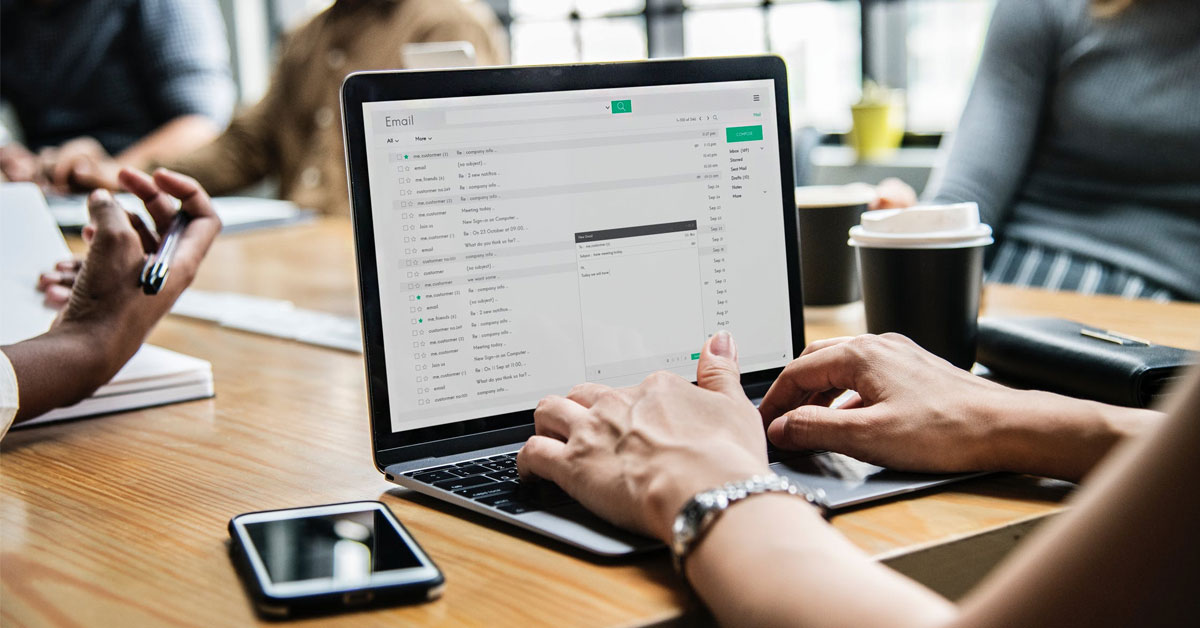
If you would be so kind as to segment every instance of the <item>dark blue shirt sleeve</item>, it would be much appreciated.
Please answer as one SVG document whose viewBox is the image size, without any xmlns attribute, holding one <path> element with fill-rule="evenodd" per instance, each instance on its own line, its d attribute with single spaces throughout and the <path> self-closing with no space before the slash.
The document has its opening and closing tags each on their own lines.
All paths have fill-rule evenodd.
<svg viewBox="0 0 1200 628">
<path fill-rule="evenodd" d="M 210 0 L 142 0 L 139 11 L 145 79 L 151 87 L 158 116 L 165 121 L 178 116 L 193 114 L 206 116 L 223 128 L 231 118 L 235 97 L 235 88 L 231 76 L 229 52 L 223 19 L 216 3 Z"/>
</svg>

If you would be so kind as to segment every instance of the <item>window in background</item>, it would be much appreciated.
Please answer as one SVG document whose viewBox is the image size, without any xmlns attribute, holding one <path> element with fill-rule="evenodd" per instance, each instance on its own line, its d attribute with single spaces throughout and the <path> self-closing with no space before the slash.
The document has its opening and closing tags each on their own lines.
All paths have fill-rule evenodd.
<svg viewBox="0 0 1200 628">
<path fill-rule="evenodd" d="M 583 19 L 580 24 L 581 60 L 586 62 L 643 59 L 648 55 L 646 27 L 645 19 L 639 17 L 615 17 L 599 19 Z"/>
<path fill-rule="evenodd" d="M 994 0 L 910 0 L 907 4 L 907 101 L 909 130 L 919 132 L 941 132 L 952 128 L 956 125 L 969 91 L 982 47 Z"/>
<path fill-rule="evenodd" d="M 564 19 L 544 20 L 530 20 L 514 19 L 510 26 L 511 58 L 512 62 L 519 65 L 575 62 L 579 61 L 577 22 Z"/>
<path fill-rule="evenodd" d="M 575 5 L 580 15 L 584 17 L 596 17 L 621 13 L 629 14 L 642 12 L 646 6 L 645 0 L 576 0 Z M 561 0 L 557 0 L 557 4 L 570 4 Z"/>
<path fill-rule="evenodd" d="M 557 18 L 564 18 L 571 13 L 572 7 L 570 2 L 559 0 L 509 0 L 509 10 L 512 16 L 522 18 L 534 19 Z"/>
<path fill-rule="evenodd" d="M 758 0 L 683 0 L 682 5 L 687 8 L 727 7 L 760 5 L 765 3 Z"/>
<path fill-rule="evenodd" d="M 653 48 L 660 55 L 714 56 L 778 52 L 788 63 L 793 125 L 811 125 L 828 132 L 844 132 L 850 127 L 849 104 L 857 99 L 862 77 L 861 4 L 856 0 L 519 0 L 492 0 L 491 4 L 509 25 L 513 63 L 522 64 L 639 59 L 648 57 Z M 652 47 L 651 37 L 659 37 Z"/>
<path fill-rule="evenodd" d="M 843 133 L 850 128 L 849 106 L 858 99 L 864 70 L 886 85 L 906 89 L 909 131 L 937 134 L 954 127 L 968 92 L 994 0 L 482 0 L 492 7 L 508 30 L 513 64 L 532 64 L 640 59 L 650 56 L 703 56 L 776 52 L 788 62 L 793 126 L 811 125 L 827 133 Z M 258 0 L 266 4 L 277 34 L 284 24 L 295 24 L 329 4 L 330 0 Z"/>
<path fill-rule="evenodd" d="M 683 15 L 684 35 L 684 54 L 691 56 L 707 56 L 738 55 L 762 53 L 767 51 L 764 10 L 760 7 L 728 8 L 685 11 Z"/>
<path fill-rule="evenodd" d="M 862 48 L 860 44 L 860 11 L 856 2 L 802 2 L 789 4 L 777 4 L 770 8 L 768 15 L 768 34 L 772 50 L 784 58 L 788 65 L 789 95 L 793 127 L 811 126 L 828 131 L 848 130 L 851 124 L 849 105 L 857 100 L 861 87 Z"/>
<path fill-rule="evenodd" d="M 513 64 L 530 64 L 641 59 L 648 57 L 645 11 L 645 0 L 577 0 L 573 2 L 558 0 L 510 0 L 508 8 Z"/>
</svg>

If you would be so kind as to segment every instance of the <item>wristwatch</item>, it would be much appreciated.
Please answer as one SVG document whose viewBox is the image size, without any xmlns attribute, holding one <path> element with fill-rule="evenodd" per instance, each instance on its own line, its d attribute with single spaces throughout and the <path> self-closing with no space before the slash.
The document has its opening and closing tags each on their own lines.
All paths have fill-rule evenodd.
<svg viewBox="0 0 1200 628">
<path fill-rule="evenodd" d="M 724 484 L 720 487 L 699 493 L 690 499 L 682 508 L 673 523 L 671 549 L 675 568 L 682 576 L 686 558 L 719 517 L 730 505 L 754 495 L 780 492 L 801 497 L 820 510 L 823 517 L 828 519 L 828 508 L 825 504 L 824 490 L 811 491 L 792 482 L 785 477 L 771 474 L 753 476 L 746 480 Z"/>
</svg>

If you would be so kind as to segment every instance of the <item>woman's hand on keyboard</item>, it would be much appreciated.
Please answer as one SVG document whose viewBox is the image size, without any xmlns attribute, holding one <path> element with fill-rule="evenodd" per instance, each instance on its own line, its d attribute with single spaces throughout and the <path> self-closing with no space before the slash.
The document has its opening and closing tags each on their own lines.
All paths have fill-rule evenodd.
<svg viewBox="0 0 1200 628">
<path fill-rule="evenodd" d="M 770 442 L 783 449 L 827 449 L 893 469 L 936 472 L 991 470 L 1025 472 L 1069 479 L 1081 478 L 1121 437 L 1156 419 L 1156 413 L 1120 408 L 1038 391 L 1014 390 L 973 375 L 929 353 L 902 335 L 888 334 L 824 340 L 813 343 L 783 371 L 764 398 L 759 408 Z M 847 390 L 855 391 L 843 405 L 831 409 L 830 402 Z"/>
<path fill-rule="evenodd" d="M 530 438 L 516 459 L 522 477 L 536 476 L 551 480 L 589 509 L 617 524 L 666 541 L 670 538 L 672 521 L 686 501 L 699 492 L 768 472 L 765 439 L 757 413 L 740 386 L 735 347 L 729 334 L 721 331 L 705 344 L 698 367 L 698 387 L 677 375 L 657 372 L 635 387 L 615 389 L 597 384 L 578 385 L 565 397 L 552 396 L 542 400 L 535 412 L 536 435 Z"/>
</svg>

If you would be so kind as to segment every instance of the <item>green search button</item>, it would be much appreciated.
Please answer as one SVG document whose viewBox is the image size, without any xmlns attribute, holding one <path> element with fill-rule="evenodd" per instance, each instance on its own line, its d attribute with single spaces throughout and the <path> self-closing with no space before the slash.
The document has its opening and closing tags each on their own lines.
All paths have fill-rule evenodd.
<svg viewBox="0 0 1200 628">
<path fill-rule="evenodd" d="M 763 130 L 761 125 L 753 125 L 755 126 L 727 127 L 726 132 L 727 142 L 731 143 L 736 142 L 755 141 L 759 141 L 763 139 Z"/>
<path fill-rule="evenodd" d="M 613 100 L 611 103 L 611 113 L 616 114 L 631 113 L 632 111 L 631 100 Z"/>
</svg>

